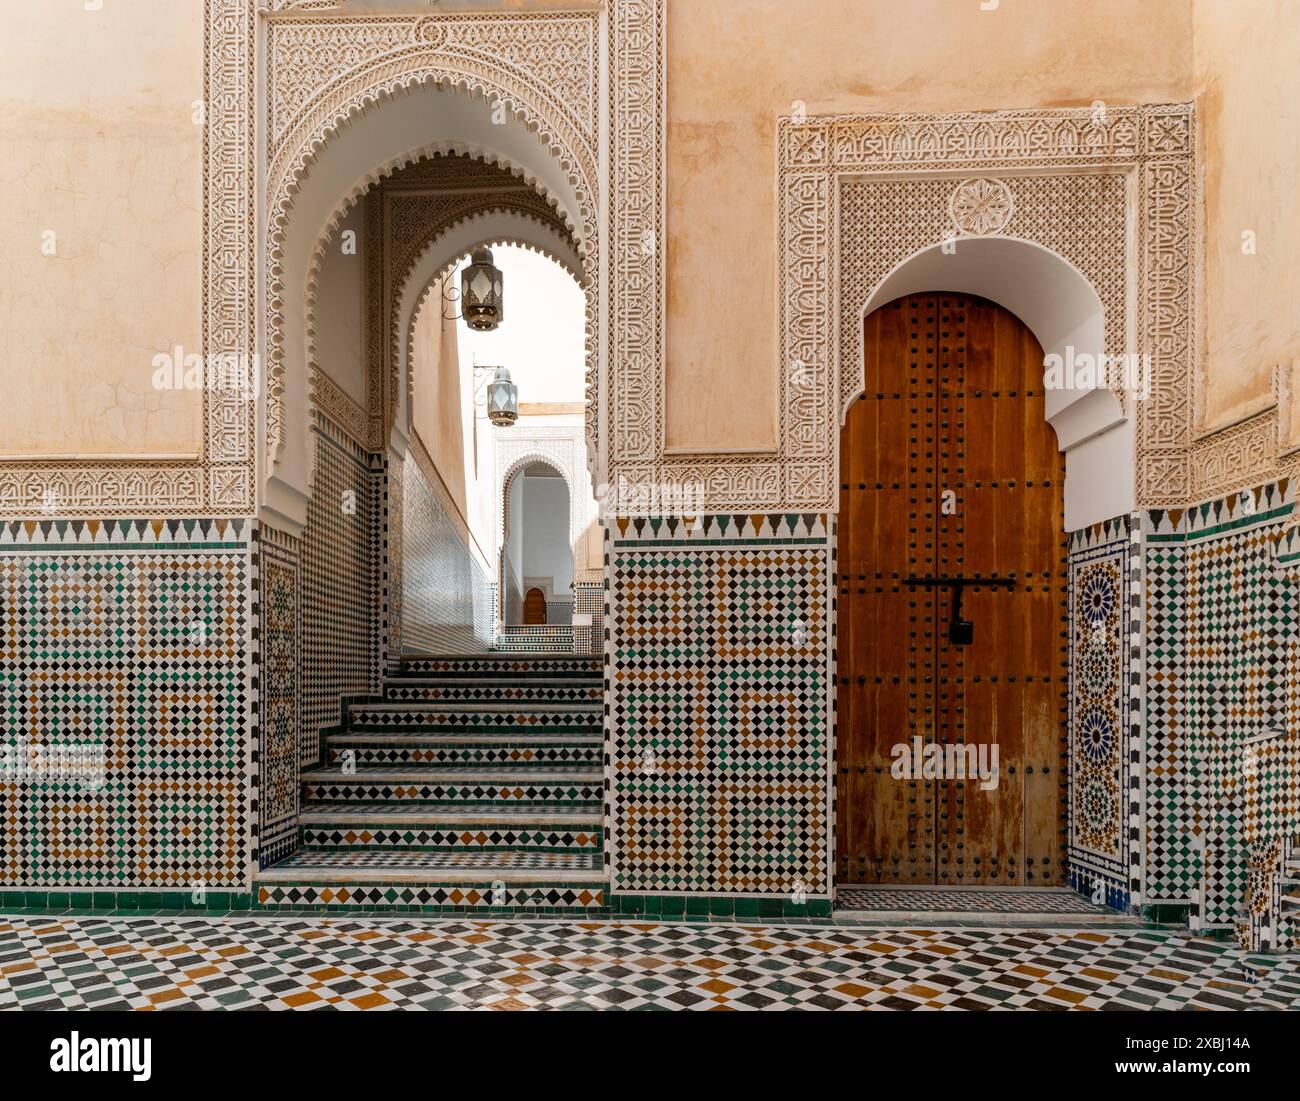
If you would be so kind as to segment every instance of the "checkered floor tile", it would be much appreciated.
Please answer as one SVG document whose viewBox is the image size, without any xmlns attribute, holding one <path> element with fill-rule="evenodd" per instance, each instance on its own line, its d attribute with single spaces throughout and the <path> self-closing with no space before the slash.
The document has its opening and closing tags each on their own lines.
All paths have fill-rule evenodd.
<svg viewBox="0 0 1300 1101">
<path fill-rule="evenodd" d="M 840 888 L 836 895 L 836 910 L 935 912 L 962 913 L 1114 915 L 1116 911 L 1090 902 L 1086 897 L 1069 890 L 1035 890 L 968 888 L 940 889 L 874 888 Z"/>
<path fill-rule="evenodd" d="M 379 1009 L 913 1009 L 1070 1008 L 1201 1009 L 1300 1008 L 1299 958 L 1256 959 L 1253 970 L 1235 945 L 1157 930 L 1081 931 L 964 929 L 951 931 L 660 924 L 271 917 L 250 915 L 212 918 L 0 917 L 0 1009 L 298 1008 Z"/>
</svg>

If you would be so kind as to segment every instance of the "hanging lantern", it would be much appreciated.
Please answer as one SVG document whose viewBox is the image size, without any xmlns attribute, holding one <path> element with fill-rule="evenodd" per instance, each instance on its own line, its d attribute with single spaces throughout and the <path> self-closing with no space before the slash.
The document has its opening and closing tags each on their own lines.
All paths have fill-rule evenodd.
<svg viewBox="0 0 1300 1101">
<path fill-rule="evenodd" d="M 461 290 L 461 304 L 463 318 L 471 329 L 482 332 L 495 330 L 504 319 L 503 274 L 494 264 L 492 252 L 487 248 L 480 248 L 473 251 L 471 263 L 462 271 Z"/>
<path fill-rule="evenodd" d="M 497 367 L 492 382 L 487 386 L 486 405 L 488 418 L 496 427 L 508 427 L 514 425 L 518 418 L 518 386 L 512 382 L 509 370 L 503 367 Z"/>
</svg>

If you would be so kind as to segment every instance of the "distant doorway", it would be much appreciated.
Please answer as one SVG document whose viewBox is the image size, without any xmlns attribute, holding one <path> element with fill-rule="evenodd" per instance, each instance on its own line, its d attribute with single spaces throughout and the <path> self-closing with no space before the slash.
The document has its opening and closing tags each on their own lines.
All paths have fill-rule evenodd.
<svg viewBox="0 0 1300 1101">
<path fill-rule="evenodd" d="M 547 602 L 545 593 L 540 588 L 534 587 L 528 590 L 524 600 L 523 611 L 523 624 L 529 626 L 541 626 L 547 624 Z"/>
<path fill-rule="evenodd" d="M 525 625 L 532 626 L 571 621 L 574 568 L 573 548 L 570 539 L 570 504 L 568 483 L 556 466 L 540 460 L 519 468 L 504 485 L 505 538 L 501 554 L 501 623 L 506 626 Z"/>
</svg>

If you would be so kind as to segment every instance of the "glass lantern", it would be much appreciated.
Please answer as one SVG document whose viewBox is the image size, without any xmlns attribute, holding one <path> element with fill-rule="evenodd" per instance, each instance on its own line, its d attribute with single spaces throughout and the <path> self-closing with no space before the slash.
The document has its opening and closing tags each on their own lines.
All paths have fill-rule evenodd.
<svg viewBox="0 0 1300 1101">
<path fill-rule="evenodd" d="M 464 320 L 471 329 L 481 332 L 494 331 L 504 319 L 503 273 L 495 266 L 491 249 L 480 248 L 473 251 L 471 262 L 462 272 L 461 287 L 461 307 Z"/>
<path fill-rule="evenodd" d="M 515 424 L 519 414 L 517 385 L 511 381 L 510 371 L 503 367 L 497 367 L 491 383 L 487 386 L 486 403 L 487 415 L 492 424 L 498 427 L 507 427 Z"/>
</svg>

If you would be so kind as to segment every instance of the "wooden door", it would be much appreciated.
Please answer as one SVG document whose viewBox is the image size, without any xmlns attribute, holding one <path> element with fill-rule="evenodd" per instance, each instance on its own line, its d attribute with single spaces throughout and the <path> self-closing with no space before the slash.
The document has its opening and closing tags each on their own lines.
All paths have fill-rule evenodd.
<svg viewBox="0 0 1300 1101">
<path fill-rule="evenodd" d="M 939 293 L 909 296 L 882 307 L 865 320 L 865 393 L 851 410 L 841 436 L 841 504 L 838 529 L 838 773 L 837 882 L 1053 886 L 1063 882 L 1063 847 L 1066 570 L 1063 519 L 1064 460 L 1044 416 L 1042 349 L 1026 326 L 997 304 L 972 296 Z M 953 590 L 944 586 L 956 578 L 1011 581 L 1014 589 L 973 584 L 962 591 L 961 618 L 974 624 L 971 644 L 961 646 L 949 638 Z M 983 763 L 987 780 L 972 774 Z"/>
<path fill-rule="evenodd" d="M 546 625 L 548 620 L 548 609 L 545 594 L 540 588 L 534 587 L 527 591 L 523 606 L 523 625 Z"/>
</svg>

